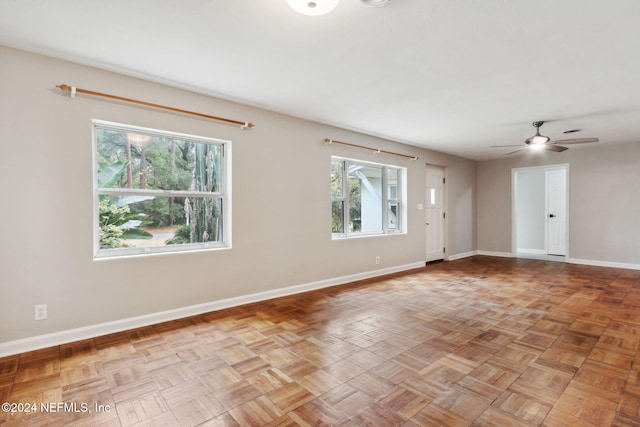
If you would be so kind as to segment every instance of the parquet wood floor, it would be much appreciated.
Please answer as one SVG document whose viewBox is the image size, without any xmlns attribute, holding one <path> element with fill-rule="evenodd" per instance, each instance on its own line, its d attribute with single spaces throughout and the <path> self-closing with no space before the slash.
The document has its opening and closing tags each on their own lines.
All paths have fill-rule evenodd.
<svg viewBox="0 0 640 427">
<path fill-rule="evenodd" d="M 243 306 L 0 359 L 0 402 L 37 403 L 36 413 L 0 413 L 0 425 L 59 426 L 408 426 L 640 426 L 640 271 L 583 266 L 544 261 L 478 256 L 466 259 L 429 265 L 423 269 Z M 38 406 L 44 401 L 69 405 L 45 414 Z M 96 411 L 95 405 L 109 405 L 110 410 Z"/>
</svg>

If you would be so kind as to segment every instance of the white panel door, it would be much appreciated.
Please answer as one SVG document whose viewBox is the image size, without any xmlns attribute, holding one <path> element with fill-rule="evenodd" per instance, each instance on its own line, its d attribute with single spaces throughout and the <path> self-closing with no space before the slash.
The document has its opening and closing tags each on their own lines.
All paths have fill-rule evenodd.
<svg viewBox="0 0 640 427">
<path fill-rule="evenodd" d="M 546 211 L 547 219 L 547 253 L 550 255 L 566 255 L 566 170 L 555 170 L 553 171 L 546 171 L 546 189 L 547 207 Z"/>
<path fill-rule="evenodd" d="M 426 262 L 444 259 L 444 226 L 443 215 L 444 211 L 443 202 L 443 186 L 444 172 L 442 168 L 427 166 L 426 171 L 425 227 L 426 247 Z"/>
</svg>

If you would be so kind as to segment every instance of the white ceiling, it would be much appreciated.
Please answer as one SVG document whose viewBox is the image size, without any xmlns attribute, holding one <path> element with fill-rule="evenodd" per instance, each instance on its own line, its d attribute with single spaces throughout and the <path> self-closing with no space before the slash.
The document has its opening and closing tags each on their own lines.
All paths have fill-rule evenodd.
<svg viewBox="0 0 640 427">
<path fill-rule="evenodd" d="M 300 117 L 478 160 L 500 157 L 514 148 L 489 149 L 490 145 L 519 144 L 535 133 L 531 121 L 546 120 L 541 133 L 555 139 L 574 137 L 599 137 L 599 145 L 640 141 L 640 0 L 393 0 L 385 7 L 371 9 L 358 0 L 341 0 L 337 8 L 327 16 L 311 17 L 297 14 L 282 0 L 0 0 L 0 43 L 156 81 Z M 579 133 L 564 135 L 563 130 L 584 129 Z M 588 146 L 572 145 L 572 151 Z"/>
</svg>

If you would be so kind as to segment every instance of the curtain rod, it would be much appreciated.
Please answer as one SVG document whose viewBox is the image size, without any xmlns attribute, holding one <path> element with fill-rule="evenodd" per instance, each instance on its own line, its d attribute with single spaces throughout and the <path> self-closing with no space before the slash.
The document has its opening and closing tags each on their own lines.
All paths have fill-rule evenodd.
<svg viewBox="0 0 640 427">
<path fill-rule="evenodd" d="M 327 138 L 324 139 L 325 145 L 334 144 L 332 143 L 345 145 L 353 147 L 365 149 L 373 151 L 376 154 L 380 153 L 384 153 L 403 157 L 408 158 L 413 161 L 418 160 L 418 157 L 389 151 L 383 150 L 355 144 L 334 140 Z"/>
<path fill-rule="evenodd" d="M 79 93 L 107 98 L 160 109 L 163 109 L 175 112 L 191 115 L 238 125 L 243 129 L 251 128 L 255 126 L 253 123 L 245 122 L 209 115 L 191 111 L 176 108 L 128 98 L 87 90 L 64 84 L 55 86 L 63 91 L 70 92 L 71 98 L 75 98 L 75 94 Z"/>
</svg>

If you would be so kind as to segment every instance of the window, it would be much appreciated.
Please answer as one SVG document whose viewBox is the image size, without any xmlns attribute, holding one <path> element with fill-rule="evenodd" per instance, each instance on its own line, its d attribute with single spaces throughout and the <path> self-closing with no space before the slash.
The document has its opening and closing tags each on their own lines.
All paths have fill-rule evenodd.
<svg viewBox="0 0 640 427">
<path fill-rule="evenodd" d="M 402 186 L 406 172 L 405 168 L 332 157 L 331 167 L 332 233 L 334 237 L 344 237 L 374 234 L 382 234 L 403 232 L 404 217 L 403 198 L 404 190 Z"/>
<path fill-rule="evenodd" d="M 230 142 L 214 139 L 94 120 L 95 174 L 95 256 L 100 257 L 226 247 L 230 245 L 228 224 L 230 217 L 229 174 Z"/>
</svg>

